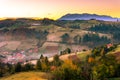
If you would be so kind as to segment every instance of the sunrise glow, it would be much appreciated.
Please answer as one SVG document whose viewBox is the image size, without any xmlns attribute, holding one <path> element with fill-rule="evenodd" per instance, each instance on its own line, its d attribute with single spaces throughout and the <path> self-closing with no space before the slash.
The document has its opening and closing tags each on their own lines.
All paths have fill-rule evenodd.
<svg viewBox="0 0 120 80">
<path fill-rule="evenodd" d="M 89 13 L 93 14 L 108 15 L 114 17 L 120 17 L 120 0 L 0 0 L 0 18 L 9 17 L 37 17 L 42 18 L 46 17 L 54 19 L 57 19 L 63 15 L 69 13 Z"/>
</svg>

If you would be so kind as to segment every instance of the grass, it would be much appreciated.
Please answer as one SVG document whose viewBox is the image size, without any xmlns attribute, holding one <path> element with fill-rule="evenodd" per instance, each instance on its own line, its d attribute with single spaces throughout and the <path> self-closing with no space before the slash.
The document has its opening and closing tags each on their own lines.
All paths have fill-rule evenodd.
<svg viewBox="0 0 120 80">
<path fill-rule="evenodd" d="M 110 78 L 107 80 L 120 80 L 120 78 Z"/>
<path fill-rule="evenodd" d="M 85 61 L 87 55 L 88 55 L 92 52 L 90 51 L 82 51 L 84 52 L 80 52 L 78 55 L 78 57 L 79 57 L 81 61 Z"/>
<path fill-rule="evenodd" d="M 120 46 L 119 44 L 115 51 L 118 52 L 120 52 Z"/>
<path fill-rule="evenodd" d="M 113 51 L 107 53 L 109 54 L 113 54 L 117 52 L 120 52 L 120 45 L 118 45 L 116 49 Z"/>
<path fill-rule="evenodd" d="M 49 74 L 41 72 L 37 72 L 32 71 L 28 72 L 23 72 L 11 75 L 11 76 L 1 78 L 0 80 L 49 80 L 47 79 L 49 75 Z"/>
</svg>

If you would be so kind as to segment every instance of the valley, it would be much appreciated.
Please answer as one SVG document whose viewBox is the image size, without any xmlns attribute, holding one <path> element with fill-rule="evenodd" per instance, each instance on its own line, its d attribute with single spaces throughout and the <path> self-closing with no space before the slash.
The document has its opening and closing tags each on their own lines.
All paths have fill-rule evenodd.
<svg viewBox="0 0 120 80">
<path fill-rule="evenodd" d="M 101 45 L 103 44 L 107 44 L 115 40 L 112 39 L 113 35 L 109 33 L 104 33 L 97 31 L 99 32 L 88 30 L 95 25 L 104 24 L 119 25 L 119 23 L 106 21 L 91 20 L 87 20 L 69 21 L 55 21 L 48 19 L 39 20 L 25 19 L 8 20 L 10 19 L 7 20 L 1 20 L 0 37 L 0 54 L 4 63 L 10 63 L 14 64 L 18 62 L 23 62 L 35 59 L 38 59 L 40 56 L 42 54 L 48 57 L 51 57 L 57 54 L 60 54 L 60 52 L 67 48 L 70 48 L 73 53 L 77 51 L 79 51 L 88 50 Z M 102 39 L 98 42 L 97 43 L 95 39 L 97 39 L 98 39 L 100 38 Z M 90 38 L 94 40 L 88 41 L 87 41 L 89 37 Z M 8 26 L 7 24 L 6 26 L 6 22 L 10 25 Z M 95 43 L 94 41 L 95 40 Z"/>
<path fill-rule="evenodd" d="M 104 63 L 102 60 L 106 60 L 104 57 L 106 57 L 107 58 L 107 62 L 109 62 L 109 57 L 112 62 L 110 62 L 110 65 L 111 63 L 118 65 L 118 67 L 111 66 L 115 68 L 113 70 L 117 70 L 119 68 L 119 60 L 120 60 L 119 51 L 119 30 L 120 30 L 120 23 L 119 22 L 101 21 L 100 20 L 75 20 L 75 21 L 56 20 L 56 21 L 50 19 L 46 19 L 46 18 L 41 20 L 34 20 L 34 19 L 14 19 L 14 20 L 2 20 L 2 21 L 0 21 L 2 24 L 0 24 L 0 61 L 1 61 L 0 70 L 2 71 L 0 73 L 1 76 L 5 76 L 5 77 L 2 78 L 0 80 L 16 80 L 18 78 L 18 79 L 28 79 L 28 80 L 33 80 L 37 79 L 37 80 L 48 80 L 50 78 L 50 79 L 54 80 L 54 77 L 55 79 L 61 78 L 62 79 L 62 77 L 57 76 L 58 74 L 60 74 L 65 77 L 66 72 L 63 71 L 64 73 L 61 72 L 62 70 L 59 71 L 59 69 L 71 69 L 74 72 L 74 70 L 77 70 L 78 71 L 78 73 L 73 73 L 81 79 L 82 77 L 78 76 L 78 73 L 82 75 L 84 79 L 83 80 L 87 80 L 87 78 L 91 78 L 91 76 L 88 75 L 91 74 L 88 70 L 93 69 L 97 74 L 99 71 L 96 70 L 96 68 L 102 66 L 102 68 L 105 66 L 102 66 Z M 102 72 L 101 75 L 95 75 L 94 72 L 91 73 L 94 74 L 95 77 L 100 78 L 103 77 L 104 74 Z M 112 73 L 115 75 L 115 77 L 119 76 L 119 74 Z M 110 77 L 112 74 L 111 72 L 108 72 Z M 107 69 L 109 69 L 109 66 L 105 65 Z M 101 64 L 100 66 L 95 66 L 95 65 Z M 31 75 L 32 77 L 29 76 L 28 78 L 27 75 Z M 83 72 L 87 74 L 85 75 L 83 73 L 80 72 Z M 48 71 L 50 74 L 47 74 Z M 6 23 L 10 25 L 6 25 Z M 79 69 L 83 71 L 79 71 Z M 15 74 L 12 76 L 11 74 Z M 73 75 L 73 74 L 69 74 L 69 75 Z M 104 76 L 109 77 L 107 75 Z M 94 66 L 91 65 L 95 64 Z M 21 73 L 18 73 L 18 72 L 21 72 Z M 9 75 L 11 75 L 10 78 Z M 114 62 L 115 60 L 116 62 Z M 29 70 L 30 72 L 28 72 Z M 106 71 L 105 73 L 107 73 Z M 8 76 L 7 78 L 6 76 Z M 80 67 L 77 67 L 80 66 Z M 100 63 L 99 62 L 100 61 Z M 3 68 L 3 70 L 2 69 Z"/>
</svg>

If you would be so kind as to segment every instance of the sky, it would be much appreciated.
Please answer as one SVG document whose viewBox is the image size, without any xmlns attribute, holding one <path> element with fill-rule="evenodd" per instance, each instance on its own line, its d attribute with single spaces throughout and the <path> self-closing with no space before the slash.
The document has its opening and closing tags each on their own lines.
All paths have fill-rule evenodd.
<svg viewBox="0 0 120 80">
<path fill-rule="evenodd" d="M 71 13 L 71 14 L 76 13 L 80 14 L 83 13 L 97 14 L 104 15 L 108 15 L 114 17 L 119 17 L 120 19 L 120 0 L 0 0 L 0 18 L 7 17 L 33 17 L 46 18 L 46 17 L 48 18 L 57 19 L 66 14 Z"/>
</svg>

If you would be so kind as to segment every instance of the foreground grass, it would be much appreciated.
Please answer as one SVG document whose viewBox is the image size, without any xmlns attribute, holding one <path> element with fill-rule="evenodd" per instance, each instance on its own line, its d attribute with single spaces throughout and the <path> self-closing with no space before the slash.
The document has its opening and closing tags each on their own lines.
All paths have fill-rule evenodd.
<svg viewBox="0 0 120 80">
<path fill-rule="evenodd" d="M 47 73 L 39 72 L 29 71 L 31 72 L 23 72 L 11 75 L 11 76 L 0 78 L 0 80 L 48 80 L 49 75 Z"/>
<path fill-rule="evenodd" d="M 120 80 L 120 78 L 110 78 L 107 80 Z"/>
</svg>

